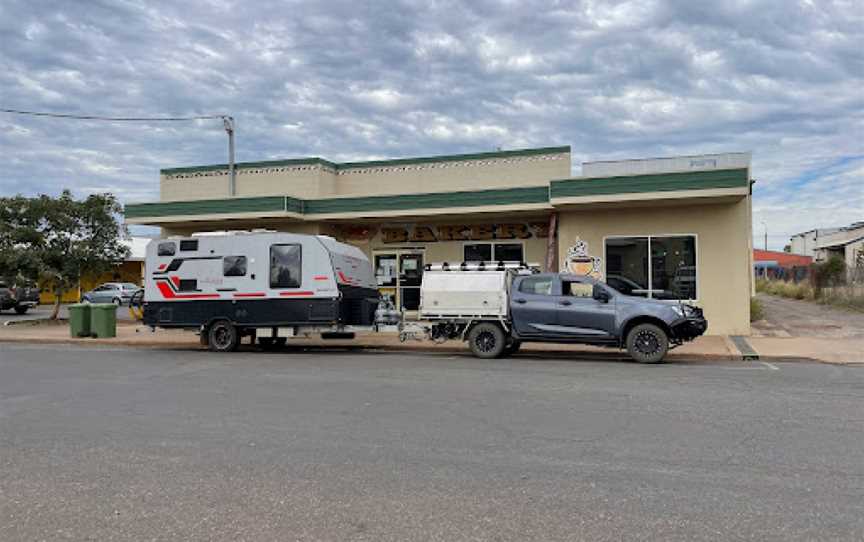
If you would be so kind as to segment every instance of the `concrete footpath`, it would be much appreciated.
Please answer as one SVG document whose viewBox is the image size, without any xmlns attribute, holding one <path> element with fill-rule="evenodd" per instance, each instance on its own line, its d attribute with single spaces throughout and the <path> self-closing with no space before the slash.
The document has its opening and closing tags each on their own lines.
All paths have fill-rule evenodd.
<svg viewBox="0 0 864 542">
<path fill-rule="evenodd" d="M 191 331 L 157 329 L 154 333 L 148 327 L 122 322 L 118 323 L 117 337 L 108 339 L 80 338 L 70 338 L 68 326 L 65 322 L 43 322 L 38 323 L 32 322 L 0 327 L 0 342 L 128 346 L 148 348 L 201 349 L 198 335 Z M 460 341 L 448 341 L 440 345 L 426 340 L 420 341 L 410 339 L 404 343 L 400 342 L 396 333 L 370 333 L 359 335 L 355 340 L 323 340 L 319 338 L 304 338 L 290 339 L 289 348 L 331 348 L 466 352 L 468 348 Z M 741 360 L 741 354 L 727 336 L 705 336 L 671 351 L 667 359 L 692 360 L 696 359 L 713 360 Z M 524 344 L 521 352 L 528 354 L 600 357 L 614 359 L 629 359 L 624 352 L 619 350 L 581 345 L 567 345 L 536 343 Z M 249 349 L 248 339 L 244 339 L 244 346 Z"/>
</svg>

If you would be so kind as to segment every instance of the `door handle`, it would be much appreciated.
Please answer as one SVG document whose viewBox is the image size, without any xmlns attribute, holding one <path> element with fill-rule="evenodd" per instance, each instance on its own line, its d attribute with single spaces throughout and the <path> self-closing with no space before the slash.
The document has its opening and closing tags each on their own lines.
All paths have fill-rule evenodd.
<svg viewBox="0 0 864 542">
<path fill-rule="evenodd" d="M 526 300 L 524 299 L 516 299 L 515 302 L 519 304 L 525 304 L 526 302 Z"/>
<path fill-rule="evenodd" d="M 569 306 L 573 303 L 571 301 L 567 300 L 563 300 L 562 302 L 561 300 L 559 304 L 565 306 Z"/>
</svg>

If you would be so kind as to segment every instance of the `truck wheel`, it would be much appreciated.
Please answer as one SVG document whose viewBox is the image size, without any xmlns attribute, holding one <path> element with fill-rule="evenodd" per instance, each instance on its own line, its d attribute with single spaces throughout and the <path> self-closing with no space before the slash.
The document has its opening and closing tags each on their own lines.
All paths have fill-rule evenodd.
<svg viewBox="0 0 864 542">
<path fill-rule="evenodd" d="M 488 359 L 497 358 L 501 356 L 504 351 L 506 342 L 504 333 L 500 326 L 490 323 L 480 323 L 471 329 L 468 336 L 469 347 L 474 355 L 479 358 Z"/>
<path fill-rule="evenodd" d="M 16 306 L 14 310 L 17 314 L 22 315 L 26 313 L 28 311 L 29 307 L 25 306 Z"/>
<path fill-rule="evenodd" d="M 628 354 L 636 361 L 640 363 L 660 363 L 665 356 L 668 350 L 669 343 L 667 334 L 660 328 L 655 325 L 646 323 L 640 324 L 631 329 L 627 336 L 626 343 Z"/>
<path fill-rule="evenodd" d="M 208 333 L 209 350 L 216 352 L 230 352 L 236 350 L 239 344 L 240 335 L 236 327 L 226 320 L 218 320 L 210 326 Z"/>
</svg>

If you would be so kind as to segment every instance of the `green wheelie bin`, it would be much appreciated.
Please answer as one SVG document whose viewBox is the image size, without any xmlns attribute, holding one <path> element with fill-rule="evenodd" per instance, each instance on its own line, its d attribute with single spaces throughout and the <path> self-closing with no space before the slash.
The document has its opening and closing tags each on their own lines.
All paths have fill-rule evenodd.
<svg viewBox="0 0 864 542">
<path fill-rule="evenodd" d="M 90 304 L 73 304 L 68 307 L 69 316 L 70 337 L 89 337 L 91 333 L 91 325 Z"/>
<path fill-rule="evenodd" d="M 90 324 L 90 331 L 92 335 L 98 338 L 111 338 L 116 337 L 116 313 L 117 307 L 113 304 L 91 304 L 90 315 L 91 313 Z"/>
</svg>

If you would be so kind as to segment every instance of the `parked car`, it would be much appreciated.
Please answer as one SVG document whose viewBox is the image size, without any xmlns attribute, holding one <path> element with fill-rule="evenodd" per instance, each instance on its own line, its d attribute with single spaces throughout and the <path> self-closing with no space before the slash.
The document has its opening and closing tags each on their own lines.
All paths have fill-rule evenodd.
<svg viewBox="0 0 864 542">
<path fill-rule="evenodd" d="M 17 314 L 25 314 L 29 309 L 38 305 L 40 296 L 39 288 L 31 284 L 12 284 L 5 282 L 0 282 L 0 310 L 14 309 Z"/>
<path fill-rule="evenodd" d="M 536 273 L 531 268 L 506 269 L 506 265 L 487 262 L 478 266 L 429 266 L 422 279 L 420 318 L 434 323 L 427 331 L 432 340 L 466 339 L 473 354 L 482 358 L 496 358 L 514 353 L 523 342 L 581 343 L 625 349 L 634 360 L 644 363 L 661 362 L 669 349 L 702 335 L 707 330 L 707 323 L 700 308 L 680 302 L 671 302 L 626 295 L 593 278 L 565 273 Z"/>
<path fill-rule="evenodd" d="M 133 283 L 110 282 L 102 284 L 90 291 L 83 294 L 81 300 L 82 303 L 113 303 L 118 306 L 124 304 L 128 305 L 131 298 L 141 287 Z"/>
</svg>

